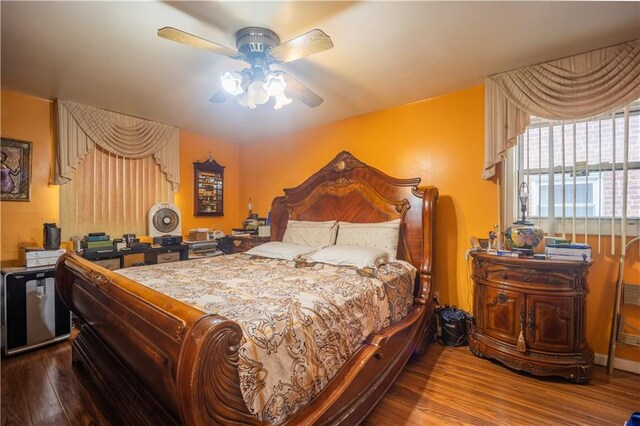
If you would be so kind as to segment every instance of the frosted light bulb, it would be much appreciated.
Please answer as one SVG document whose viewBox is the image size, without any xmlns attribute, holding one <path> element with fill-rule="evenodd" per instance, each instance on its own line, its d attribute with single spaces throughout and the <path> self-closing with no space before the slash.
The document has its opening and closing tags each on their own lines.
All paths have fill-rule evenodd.
<svg viewBox="0 0 640 426">
<path fill-rule="evenodd" d="M 242 94 L 244 91 L 241 86 L 242 78 L 240 74 L 236 72 L 230 73 L 232 72 L 226 72 L 221 78 L 222 85 L 225 91 L 226 91 L 232 95 L 236 96 Z"/>
<path fill-rule="evenodd" d="M 264 87 L 264 82 L 257 80 L 252 82 L 249 86 L 247 90 L 248 94 L 248 101 L 250 108 L 252 103 L 256 105 L 261 105 L 265 103 L 269 100 L 269 95 Z"/>
</svg>

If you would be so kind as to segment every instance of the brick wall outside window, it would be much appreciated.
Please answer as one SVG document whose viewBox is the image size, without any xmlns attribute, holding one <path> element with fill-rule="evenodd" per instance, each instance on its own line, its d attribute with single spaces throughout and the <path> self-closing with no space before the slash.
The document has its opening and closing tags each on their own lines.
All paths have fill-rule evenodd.
<svg viewBox="0 0 640 426">
<path fill-rule="evenodd" d="M 588 193 L 590 209 L 585 210 L 585 195 L 576 205 L 576 216 L 584 217 L 587 210 L 589 217 L 622 217 L 623 185 L 623 170 L 615 170 L 615 181 L 612 169 L 615 142 L 615 163 L 620 168 L 624 161 L 624 113 L 616 113 L 615 118 L 615 141 L 612 116 L 595 119 L 564 123 L 564 163 L 566 194 L 565 199 L 565 216 L 573 216 L 573 203 L 570 195 L 573 184 L 574 163 L 576 166 L 576 183 L 583 191 L 588 180 L 590 189 Z M 532 124 L 519 141 L 521 179 L 529 182 L 531 196 L 529 210 L 530 216 L 536 217 L 540 211 L 546 217 L 547 201 L 539 199 L 542 192 L 543 196 L 548 193 L 548 180 L 550 133 L 552 138 L 554 168 L 563 166 L 562 124 L 534 118 Z M 637 108 L 629 113 L 627 208 L 627 218 L 640 218 L 640 112 Z M 561 191 L 556 199 L 556 216 L 561 215 Z M 557 170 L 553 182 L 557 185 L 562 184 L 562 174 Z M 574 138 L 575 140 L 575 161 L 574 158 Z M 590 167 L 586 170 L 587 163 Z"/>
</svg>

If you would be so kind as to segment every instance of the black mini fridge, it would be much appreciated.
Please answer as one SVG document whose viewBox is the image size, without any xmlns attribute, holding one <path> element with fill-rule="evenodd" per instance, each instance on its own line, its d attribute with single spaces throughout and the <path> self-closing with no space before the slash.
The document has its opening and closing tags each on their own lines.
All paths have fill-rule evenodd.
<svg viewBox="0 0 640 426">
<path fill-rule="evenodd" d="M 5 353 L 10 355 L 51 343 L 69 338 L 71 329 L 71 316 L 70 311 L 63 302 L 55 287 L 55 271 L 53 266 L 42 268 L 8 268 L 2 269 L 2 341 Z"/>
</svg>

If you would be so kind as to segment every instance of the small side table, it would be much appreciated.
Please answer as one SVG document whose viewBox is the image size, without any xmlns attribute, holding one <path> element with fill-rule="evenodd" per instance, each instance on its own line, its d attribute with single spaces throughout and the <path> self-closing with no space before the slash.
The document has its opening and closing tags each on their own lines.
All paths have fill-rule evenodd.
<svg viewBox="0 0 640 426">
<path fill-rule="evenodd" d="M 494 256 L 481 253 L 473 253 L 474 307 L 474 323 L 468 337 L 471 351 L 478 356 L 494 359 L 512 368 L 543 376 L 554 375 L 561 376 L 579 383 L 587 383 L 592 374 L 594 355 L 585 338 L 586 320 L 586 299 L 588 288 L 586 277 L 590 263 L 577 261 L 540 260 Z"/>
<path fill-rule="evenodd" d="M 240 253 L 244 252 L 252 248 L 270 241 L 270 237 L 260 237 L 256 235 L 250 235 L 248 236 L 230 236 L 231 242 L 231 254 Z"/>
</svg>

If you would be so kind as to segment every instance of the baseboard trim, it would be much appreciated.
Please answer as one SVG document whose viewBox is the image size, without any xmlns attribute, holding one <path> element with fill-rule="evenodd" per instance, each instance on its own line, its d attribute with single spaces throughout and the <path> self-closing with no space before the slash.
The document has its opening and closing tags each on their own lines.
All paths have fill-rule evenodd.
<svg viewBox="0 0 640 426">
<path fill-rule="evenodd" d="M 624 359 L 618 358 L 614 358 L 614 368 L 630 372 L 637 374 L 640 374 L 640 361 L 635 361 Z M 594 356 L 594 363 L 598 365 L 607 366 L 607 355 L 603 354 L 595 353 Z"/>
</svg>

